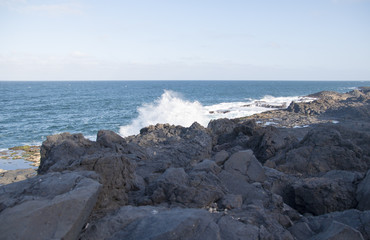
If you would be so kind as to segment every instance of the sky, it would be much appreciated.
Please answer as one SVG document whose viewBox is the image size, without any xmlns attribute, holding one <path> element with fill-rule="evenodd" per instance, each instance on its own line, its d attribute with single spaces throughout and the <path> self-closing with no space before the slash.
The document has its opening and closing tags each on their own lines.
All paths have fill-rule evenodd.
<svg viewBox="0 0 370 240">
<path fill-rule="evenodd" d="M 0 80 L 370 80 L 370 0 L 205 0 L 43 0 L 0 0 Z"/>
</svg>

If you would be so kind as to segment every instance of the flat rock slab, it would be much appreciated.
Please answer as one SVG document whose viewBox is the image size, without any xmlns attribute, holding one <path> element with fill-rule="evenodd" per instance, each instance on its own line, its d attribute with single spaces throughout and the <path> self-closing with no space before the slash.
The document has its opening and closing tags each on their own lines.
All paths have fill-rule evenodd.
<svg viewBox="0 0 370 240">
<path fill-rule="evenodd" d="M 245 150 L 247 151 L 242 151 L 235 153 L 225 162 L 224 166 L 225 170 L 229 171 L 230 172 L 237 172 L 242 174 L 248 177 L 248 179 L 254 182 L 256 181 L 258 182 L 262 182 L 267 179 L 266 178 L 263 167 L 262 166 L 260 162 L 256 159 L 251 150 Z"/>
<path fill-rule="evenodd" d="M 140 207 L 124 206 L 115 213 L 100 220 L 87 229 L 85 233 L 80 236 L 80 239 L 87 239 L 91 240 L 98 239 L 162 239 L 219 239 L 219 227 L 214 221 L 212 214 L 205 210 L 199 209 L 183 209 L 179 208 L 171 209 L 150 206 Z"/>
<path fill-rule="evenodd" d="M 101 186 L 93 172 L 69 172 L 65 173 L 52 173 L 32 178 L 0 187 L 0 225 L 1 239 L 76 239 L 95 205 Z"/>
</svg>

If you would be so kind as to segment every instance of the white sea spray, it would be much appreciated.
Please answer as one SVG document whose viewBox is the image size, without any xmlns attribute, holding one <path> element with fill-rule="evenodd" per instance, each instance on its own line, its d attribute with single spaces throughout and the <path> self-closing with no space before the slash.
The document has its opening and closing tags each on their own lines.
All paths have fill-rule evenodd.
<svg viewBox="0 0 370 240">
<path fill-rule="evenodd" d="M 157 99 L 153 102 L 144 104 L 137 109 L 138 115 L 130 124 L 120 127 L 120 134 L 123 136 L 128 136 L 138 134 L 141 128 L 159 123 L 166 123 L 188 127 L 193 123 L 196 122 L 206 127 L 210 120 L 221 118 L 235 118 L 253 115 L 254 114 L 276 109 L 286 108 L 293 101 L 311 101 L 314 99 L 310 99 L 296 96 L 290 97 L 281 97 L 265 96 L 261 99 L 255 100 L 251 99 L 247 99 L 243 102 L 225 102 L 208 106 L 203 106 L 199 101 L 189 101 L 183 98 L 179 93 L 169 90 L 165 90 L 161 97 Z"/>
</svg>

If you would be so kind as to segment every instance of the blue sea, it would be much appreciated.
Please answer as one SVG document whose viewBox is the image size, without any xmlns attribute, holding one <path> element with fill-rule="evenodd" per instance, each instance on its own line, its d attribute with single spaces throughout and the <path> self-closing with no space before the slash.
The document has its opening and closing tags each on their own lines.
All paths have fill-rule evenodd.
<svg viewBox="0 0 370 240">
<path fill-rule="evenodd" d="M 369 86 L 369 82 L 347 81 L 109 81 L 33 82 L 22 82 L 0 81 L 0 88 L 0 149 L 23 145 L 39 145 L 45 140 L 47 136 L 63 132 L 82 133 L 90 139 L 94 140 L 98 130 L 105 129 L 112 130 L 124 136 L 138 134 L 141 128 L 155 123 L 169 123 L 178 125 L 189 126 L 195 121 L 207 127 L 209 120 L 224 117 L 232 118 L 240 117 L 263 111 L 270 110 L 263 107 L 260 103 L 279 104 L 302 100 L 302 96 L 325 90 L 346 92 L 361 86 Z"/>
</svg>

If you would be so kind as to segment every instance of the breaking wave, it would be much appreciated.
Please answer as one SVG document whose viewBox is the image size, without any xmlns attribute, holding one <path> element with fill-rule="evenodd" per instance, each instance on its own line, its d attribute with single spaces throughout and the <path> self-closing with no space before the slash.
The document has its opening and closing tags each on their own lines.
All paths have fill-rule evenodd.
<svg viewBox="0 0 370 240">
<path fill-rule="evenodd" d="M 123 137 L 138 134 L 141 129 L 150 125 L 154 125 L 158 123 L 166 123 L 188 127 L 193 123 L 196 122 L 206 127 L 210 120 L 221 118 L 234 118 L 243 117 L 275 109 L 287 108 L 292 101 L 312 101 L 314 98 L 298 97 L 280 97 L 266 96 L 261 99 L 256 100 L 250 99 L 245 99 L 245 101 L 235 102 L 225 102 L 208 106 L 204 106 L 197 101 L 189 101 L 184 99 L 179 93 L 169 90 L 165 90 L 161 97 L 157 99 L 152 103 L 144 104 L 137 109 L 138 115 L 129 125 L 121 126 L 120 129 L 120 133 Z"/>
<path fill-rule="evenodd" d="M 185 127 L 189 127 L 195 121 L 204 126 L 207 126 L 209 120 L 206 113 L 206 109 L 200 103 L 196 101 L 192 102 L 183 99 L 180 94 L 169 90 L 165 90 L 161 97 L 153 102 L 154 103 L 145 104 L 138 108 L 137 110 L 139 114 L 137 118 L 132 121 L 131 124 L 124 126 L 120 127 L 120 134 L 123 136 L 127 136 L 131 135 L 138 134 L 140 129 L 147 126 L 152 125 L 159 123 L 168 123 L 176 125 L 180 125 Z"/>
</svg>

